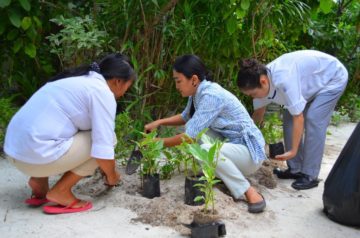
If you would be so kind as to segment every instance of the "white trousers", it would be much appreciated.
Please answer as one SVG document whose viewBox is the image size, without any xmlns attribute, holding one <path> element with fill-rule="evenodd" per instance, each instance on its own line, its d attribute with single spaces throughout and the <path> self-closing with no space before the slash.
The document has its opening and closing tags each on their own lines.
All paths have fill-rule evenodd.
<svg viewBox="0 0 360 238">
<path fill-rule="evenodd" d="M 98 166 L 96 160 L 90 157 L 91 145 L 91 131 L 79 131 L 74 137 L 73 143 L 70 148 L 62 157 L 55 161 L 47 164 L 31 164 L 23 162 L 7 156 L 8 159 L 14 166 L 25 174 L 32 177 L 47 177 L 64 173 L 70 171 L 80 176 L 85 176 L 92 175 Z"/>
<path fill-rule="evenodd" d="M 240 199 L 249 188 L 250 184 L 245 177 L 257 171 L 261 167 L 261 163 L 259 164 L 255 163 L 251 157 L 250 153 L 247 147 L 241 144 L 224 143 L 221 149 L 219 154 L 219 158 L 216 170 L 216 176 L 221 179 L 230 191 L 232 195 L 235 199 Z M 206 134 L 211 137 L 216 138 L 220 138 L 212 131 L 208 131 Z M 211 144 L 203 144 L 200 146 L 208 151 L 211 146 Z"/>
</svg>

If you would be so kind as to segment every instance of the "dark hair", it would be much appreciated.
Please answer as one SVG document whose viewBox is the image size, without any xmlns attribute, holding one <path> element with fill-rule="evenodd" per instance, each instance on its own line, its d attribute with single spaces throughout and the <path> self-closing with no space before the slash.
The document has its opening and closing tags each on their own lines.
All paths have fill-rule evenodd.
<svg viewBox="0 0 360 238">
<path fill-rule="evenodd" d="M 211 81 L 211 76 L 205 65 L 199 57 L 195 55 L 185 55 L 177 57 L 174 63 L 173 68 L 176 72 L 184 74 L 187 78 L 191 78 L 194 74 L 198 77 L 201 82 L 205 79 L 209 81 Z"/>
<path fill-rule="evenodd" d="M 107 80 L 114 78 L 117 78 L 125 81 L 132 80 L 136 80 L 136 76 L 133 65 L 130 61 L 128 57 L 122 54 L 118 53 L 113 53 L 106 56 L 98 63 L 94 62 L 88 65 L 83 65 L 75 68 L 71 68 L 64 71 L 51 78 L 49 81 L 53 81 L 69 77 L 73 77 L 77 76 L 88 75 L 90 71 L 94 71 L 100 74 Z"/>
<path fill-rule="evenodd" d="M 268 70 L 266 66 L 255 59 L 244 59 L 239 62 L 240 69 L 238 72 L 237 80 L 237 84 L 240 89 L 250 89 L 259 88 L 261 87 L 260 80 L 260 76 L 263 75 L 268 75 Z"/>
</svg>

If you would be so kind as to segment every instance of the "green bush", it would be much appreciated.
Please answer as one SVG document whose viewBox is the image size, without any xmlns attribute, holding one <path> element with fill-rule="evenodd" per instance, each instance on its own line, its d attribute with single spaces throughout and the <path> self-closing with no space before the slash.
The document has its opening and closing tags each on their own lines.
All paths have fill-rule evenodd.
<svg viewBox="0 0 360 238">
<path fill-rule="evenodd" d="M 280 142 L 283 137 L 282 124 L 282 122 L 279 117 L 278 113 L 274 112 L 265 116 L 265 119 L 261 129 L 260 129 L 264 137 L 266 143 L 268 144 L 272 144 Z"/>
<path fill-rule="evenodd" d="M 6 128 L 11 119 L 16 112 L 17 112 L 18 108 L 14 107 L 11 101 L 12 101 L 11 98 L 0 98 L 0 147 L 4 146 L 3 145 L 5 136 Z"/>
</svg>

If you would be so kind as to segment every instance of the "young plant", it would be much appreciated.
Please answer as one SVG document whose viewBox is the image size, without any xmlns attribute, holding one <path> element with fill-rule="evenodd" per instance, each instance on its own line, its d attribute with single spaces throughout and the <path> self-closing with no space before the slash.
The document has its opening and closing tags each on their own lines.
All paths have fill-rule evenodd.
<svg viewBox="0 0 360 238">
<path fill-rule="evenodd" d="M 204 200 L 205 204 L 204 209 L 204 213 L 210 213 L 215 214 L 215 199 L 214 195 L 213 186 L 220 181 L 216 179 L 215 173 L 219 157 L 219 154 L 221 147 L 225 143 L 217 139 L 212 141 L 209 137 L 206 142 L 203 139 L 208 137 L 204 136 L 202 138 L 203 142 L 212 144 L 209 150 L 202 149 L 198 143 L 188 144 L 188 150 L 197 160 L 201 162 L 201 166 L 203 174 L 200 178 L 201 181 L 205 181 L 204 185 L 200 183 L 195 185 L 195 186 L 199 187 L 202 192 L 204 192 L 205 196 L 199 196 L 195 198 L 195 202 Z M 211 210 L 208 208 L 211 207 Z"/>
<path fill-rule="evenodd" d="M 188 137 L 187 136 L 186 141 L 184 138 L 182 143 L 176 147 L 181 155 L 184 166 L 184 172 L 186 177 L 197 177 L 197 176 L 199 172 L 199 166 L 198 162 L 194 156 L 189 150 L 188 144 L 189 145 L 190 144 L 199 143 L 203 136 L 206 132 L 207 128 L 200 132 L 194 140 L 192 138 Z M 190 163 L 191 171 L 192 175 L 189 175 L 189 165 Z"/>
<path fill-rule="evenodd" d="M 267 144 L 272 144 L 280 142 L 283 136 L 283 132 L 281 128 L 282 123 L 280 119 L 279 118 L 277 113 L 273 113 L 267 116 L 263 126 L 261 129 L 261 131 Z"/>
<path fill-rule="evenodd" d="M 130 117 L 128 112 L 124 112 L 117 115 L 115 121 L 115 132 L 117 139 L 117 143 L 115 147 L 115 151 L 116 157 L 120 162 L 121 164 L 125 165 L 126 161 L 125 160 L 126 158 L 130 153 L 131 152 L 129 148 L 131 148 L 131 141 L 135 136 L 133 135 L 134 131 L 133 125 L 133 121 Z"/>
<path fill-rule="evenodd" d="M 139 142 L 134 142 L 137 144 L 138 148 L 143 156 L 142 160 L 141 161 L 141 167 L 140 171 L 141 175 L 154 175 L 158 173 L 160 169 L 159 160 L 163 147 L 163 141 L 161 140 L 155 140 L 155 139 L 157 135 L 156 129 L 150 133 L 146 133 L 140 132 L 143 136 L 144 138 Z"/>
</svg>

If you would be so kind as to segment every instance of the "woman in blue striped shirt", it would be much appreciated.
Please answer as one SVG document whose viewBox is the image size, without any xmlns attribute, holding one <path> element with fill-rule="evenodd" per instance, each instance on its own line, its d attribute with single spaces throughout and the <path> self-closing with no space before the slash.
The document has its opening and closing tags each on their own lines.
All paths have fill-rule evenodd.
<svg viewBox="0 0 360 238">
<path fill-rule="evenodd" d="M 231 192 L 234 199 L 240 199 L 244 194 L 248 202 L 249 212 L 256 213 L 262 212 L 266 206 L 264 198 L 250 185 L 245 176 L 255 172 L 261 166 L 262 162 L 266 157 L 264 149 L 265 143 L 262 134 L 256 126 L 245 108 L 241 103 L 234 95 L 217 84 L 209 81 L 210 78 L 207 70 L 200 58 L 194 55 L 184 55 L 177 58 L 173 67 L 173 77 L 176 83 L 176 87 L 183 97 L 189 97 L 188 102 L 186 107 L 182 113 L 171 117 L 157 120 L 145 125 L 145 130 L 150 131 L 162 125 L 168 126 L 185 125 L 185 133 L 180 134 L 167 138 L 160 138 L 164 141 L 164 145 L 169 147 L 178 145 L 182 143 L 182 138 L 188 137 L 195 138 L 204 128 L 209 128 L 209 131 L 221 138 L 227 140 L 221 149 L 220 156 L 216 171 L 217 176 L 222 180 Z M 211 146 L 202 144 L 202 147 L 206 149 Z"/>
</svg>

